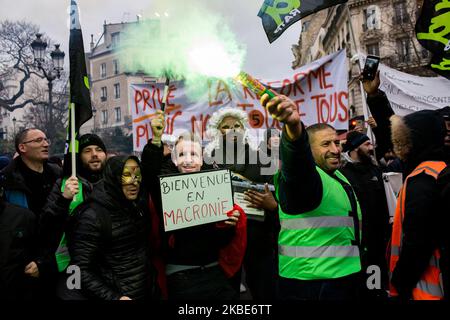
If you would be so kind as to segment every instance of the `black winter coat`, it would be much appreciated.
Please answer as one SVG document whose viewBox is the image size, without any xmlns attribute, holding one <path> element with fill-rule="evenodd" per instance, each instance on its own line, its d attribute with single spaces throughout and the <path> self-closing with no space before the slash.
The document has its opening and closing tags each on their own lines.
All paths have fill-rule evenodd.
<svg viewBox="0 0 450 320">
<path fill-rule="evenodd" d="M 55 252 L 63 235 L 69 215 L 69 208 L 71 200 L 64 198 L 61 188 L 63 179 L 59 178 L 55 183 L 47 199 L 46 204 L 43 209 L 39 221 L 39 232 L 41 240 L 41 263 L 42 267 L 40 272 L 53 273 L 57 271 L 55 256 Z M 95 185 L 80 176 L 78 178 L 82 185 L 83 197 L 84 200 L 88 199 Z"/>
<path fill-rule="evenodd" d="M 112 157 L 106 164 L 103 181 L 95 189 L 87 201 L 87 209 L 79 211 L 76 215 L 73 231 L 69 232 L 69 250 L 71 257 L 71 264 L 76 265 L 81 268 L 81 286 L 85 297 L 106 300 L 116 300 L 123 296 L 127 296 L 134 300 L 148 298 L 152 296 L 154 289 L 154 273 L 150 263 L 150 258 L 148 242 L 150 226 L 149 216 L 146 206 L 139 202 L 126 200 L 123 194 L 120 179 L 127 157 Z"/>
<path fill-rule="evenodd" d="M 35 240 L 36 234 L 36 218 L 33 212 L 27 209 L 6 203 L 0 203 L 0 300 L 30 300 L 37 297 L 34 296 L 38 280 L 24 274 L 25 266 L 32 261 L 36 259 L 37 244 Z"/>
<path fill-rule="evenodd" d="M 382 176 L 382 172 L 380 168 L 372 164 L 367 164 L 356 162 L 348 162 L 340 170 L 347 178 L 351 184 L 358 198 L 362 214 L 362 240 L 361 245 L 363 249 L 362 256 L 364 266 L 375 265 L 380 266 L 385 272 L 387 269 L 387 265 L 385 257 L 388 240 L 390 238 L 389 229 L 389 214 Z"/>
<path fill-rule="evenodd" d="M 370 110 L 377 124 L 377 126 L 373 131 L 375 135 L 377 143 L 376 152 L 377 160 L 383 157 L 386 152 L 393 149 L 391 138 L 391 129 L 390 118 L 394 113 L 387 97 L 383 91 L 379 90 L 376 94 L 367 97 L 367 103 Z"/>
<path fill-rule="evenodd" d="M 162 223 L 163 219 L 160 187 L 158 175 L 162 174 L 179 173 L 177 168 L 173 164 L 170 158 L 163 156 L 163 147 L 158 147 L 152 144 L 150 139 L 143 151 L 142 158 L 143 177 L 149 189 L 156 209 L 160 216 L 160 234 L 163 235 L 162 248 L 166 264 L 195 265 L 205 265 L 218 261 L 220 249 L 230 242 L 234 233 L 234 228 L 217 228 L 214 223 L 210 223 L 169 232 L 165 232 Z"/>
</svg>

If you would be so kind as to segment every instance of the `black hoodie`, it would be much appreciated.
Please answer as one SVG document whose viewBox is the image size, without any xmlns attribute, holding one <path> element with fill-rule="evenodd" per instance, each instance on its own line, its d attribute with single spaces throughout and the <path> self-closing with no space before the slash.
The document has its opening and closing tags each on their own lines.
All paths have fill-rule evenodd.
<svg viewBox="0 0 450 320">
<path fill-rule="evenodd" d="M 132 201 L 126 199 L 122 190 L 121 177 L 125 163 L 129 159 L 133 159 L 139 164 L 139 159 L 133 156 L 127 157 L 120 156 L 110 158 L 106 163 L 103 180 L 94 190 L 87 202 L 87 209 L 81 210 L 76 216 L 76 221 L 69 237 L 69 251 L 72 259 L 71 264 L 79 266 L 81 270 L 81 287 L 87 297 L 108 300 L 114 300 L 126 295 L 133 299 L 142 299 L 151 296 L 154 282 L 152 269 L 150 265 L 148 239 L 150 226 L 149 215 L 146 207 L 140 200 Z M 142 199 L 141 195 L 138 199 Z"/>
</svg>

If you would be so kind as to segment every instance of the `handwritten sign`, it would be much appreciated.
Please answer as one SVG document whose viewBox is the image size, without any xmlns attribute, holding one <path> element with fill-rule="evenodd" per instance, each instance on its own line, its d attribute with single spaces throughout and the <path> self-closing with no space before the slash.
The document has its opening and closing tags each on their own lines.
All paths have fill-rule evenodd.
<svg viewBox="0 0 450 320">
<path fill-rule="evenodd" d="M 226 213 L 233 209 L 233 200 L 231 184 L 231 178 L 229 170 L 209 170 L 190 174 L 168 175 L 159 177 L 163 209 L 163 218 L 165 231 L 175 230 L 213 222 L 223 221 L 228 218 Z"/>
<path fill-rule="evenodd" d="M 334 54 L 319 59 L 277 79 L 258 79 L 268 87 L 279 93 L 287 96 L 293 100 L 300 113 L 303 122 L 307 125 L 318 123 L 328 123 L 339 129 L 348 129 L 348 81 L 347 61 L 344 49 Z M 257 96 L 241 84 L 226 82 L 220 79 L 209 79 L 198 86 L 202 88 L 194 101 L 189 99 L 187 89 L 182 81 L 173 81 L 169 88 L 166 107 L 166 125 L 164 134 L 176 135 L 183 131 L 191 131 L 206 140 L 212 138 L 205 135 L 208 121 L 213 113 L 224 107 L 234 107 L 247 112 L 251 129 L 256 130 L 274 127 L 281 129 L 280 123 L 269 115 L 266 109 L 261 106 Z M 133 141 L 134 151 L 141 151 L 152 134 L 150 123 L 155 114 L 161 107 L 164 89 L 164 83 L 157 84 L 131 84 L 129 89 L 133 124 Z M 253 137 L 257 135 L 250 133 Z"/>
<path fill-rule="evenodd" d="M 443 77 L 422 77 L 405 73 L 388 67 L 380 63 L 380 81 L 381 79 L 380 89 L 384 91 L 391 104 L 393 111 L 397 114 L 403 116 L 418 111 L 426 109 L 431 110 L 436 110 L 444 107 L 450 104 L 450 94 L 448 88 L 450 88 L 450 80 Z"/>
</svg>

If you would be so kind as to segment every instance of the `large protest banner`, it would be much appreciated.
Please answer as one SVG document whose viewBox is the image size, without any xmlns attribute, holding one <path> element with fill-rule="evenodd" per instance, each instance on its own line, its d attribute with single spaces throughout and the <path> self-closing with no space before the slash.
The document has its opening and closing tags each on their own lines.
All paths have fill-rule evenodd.
<svg viewBox="0 0 450 320">
<path fill-rule="evenodd" d="M 188 174 L 181 174 L 165 176 L 160 176 L 160 184 L 163 212 L 164 227 L 166 231 L 175 230 L 213 222 L 222 221 L 228 218 L 226 213 L 233 209 L 233 200 L 230 171 L 226 170 L 211 170 Z"/>
<path fill-rule="evenodd" d="M 450 81 L 443 77 L 422 77 L 404 73 L 380 64 L 380 89 L 385 92 L 395 113 L 402 116 L 417 111 L 427 109 L 436 110 L 450 105 Z"/>
<path fill-rule="evenodd" d="M 345 49 L 315 61 L 277 79 L 258 79 L 274 90 L 289 97 L 296 103 L 303 121 L 306 125 L 318 123 L 328 123 L 339 129 L 348 129 L 348 71 Z M 209 139 L 205 134 L 206 127 L 211 114 L 226 106 L 240 108 L 248 113 L 251 129 L 263 129 L 274 126 L 280 128 L 278 121 L 272 119 L 266 110 L 260 106 L 258 97 L 240 84 L 230 85 L 221 79 L 208 79 L 204 86 L 205 92 L 193 101 L 190 101 L 184 83 L 180 81 L 171 83 L 166 106 L 166 134 L 176 134 L 187 130 L 196 133 L 204 139 Z M 159 84 L 132 84 L 129 89 L 133 124 L 133 145 L 135 151 L 141 151 L 152 134 L 150 124 L 151 119 L 157 110 L 161 108 L 164 83 Z"/>
</svg>

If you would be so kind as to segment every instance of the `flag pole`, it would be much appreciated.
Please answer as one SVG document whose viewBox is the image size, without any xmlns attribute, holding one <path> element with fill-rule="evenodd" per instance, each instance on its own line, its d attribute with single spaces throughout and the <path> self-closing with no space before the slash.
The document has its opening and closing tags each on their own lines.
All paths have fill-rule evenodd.
<svg viewBox="0 0 450 320">
<path fill-rule="evenodd" d="M 347 1 L 345 4 L 347 13 L 348 15 L 350 31 L 351 36 L 353 44 L 353 49 L 358 56 L 358 64 L 359 72 L 361 75 L 362 69 L 361 62 L 359 58 L 359 53 L 358 51 L 356 39 L 353 26 L 352 21 L 350 10 Z M 359 82 L 362 100 L 363 112 L 364 117 L 366 124 L 368 119 L 371 114 L 366 101 L 367 97 L 362 82 L 358 80 Z M 375 138 L 373 134 L 373 132 L 369 124 L 368 129 L 368 135 L 373 143 L 375 142 Z M 352 53 L 350 52 L 351 56 L 353 57 Z"/>
<path fill-rule="evenodd" d="M 71 161 L 72 169 L 71 167 L 72 175 L 76 177 L 76 149 L 75 142 L 76 144 L 75 133 L 75 103 L 71 103 L 71 106 L 70 111 L 71 109 L 70 118 L 71 137 L 71 141 L 70 143 L 72 147 L 71 150 Z"/>
<path fill-rule="evenodd" d="M 165 83 L 163 97 L 161 107 L 161 109 L 164 113 L 166 107 L 167 99 L 169 91 L 170 79 L 168 74 L 166 72 L 165 77 Z"/>
</svg>

